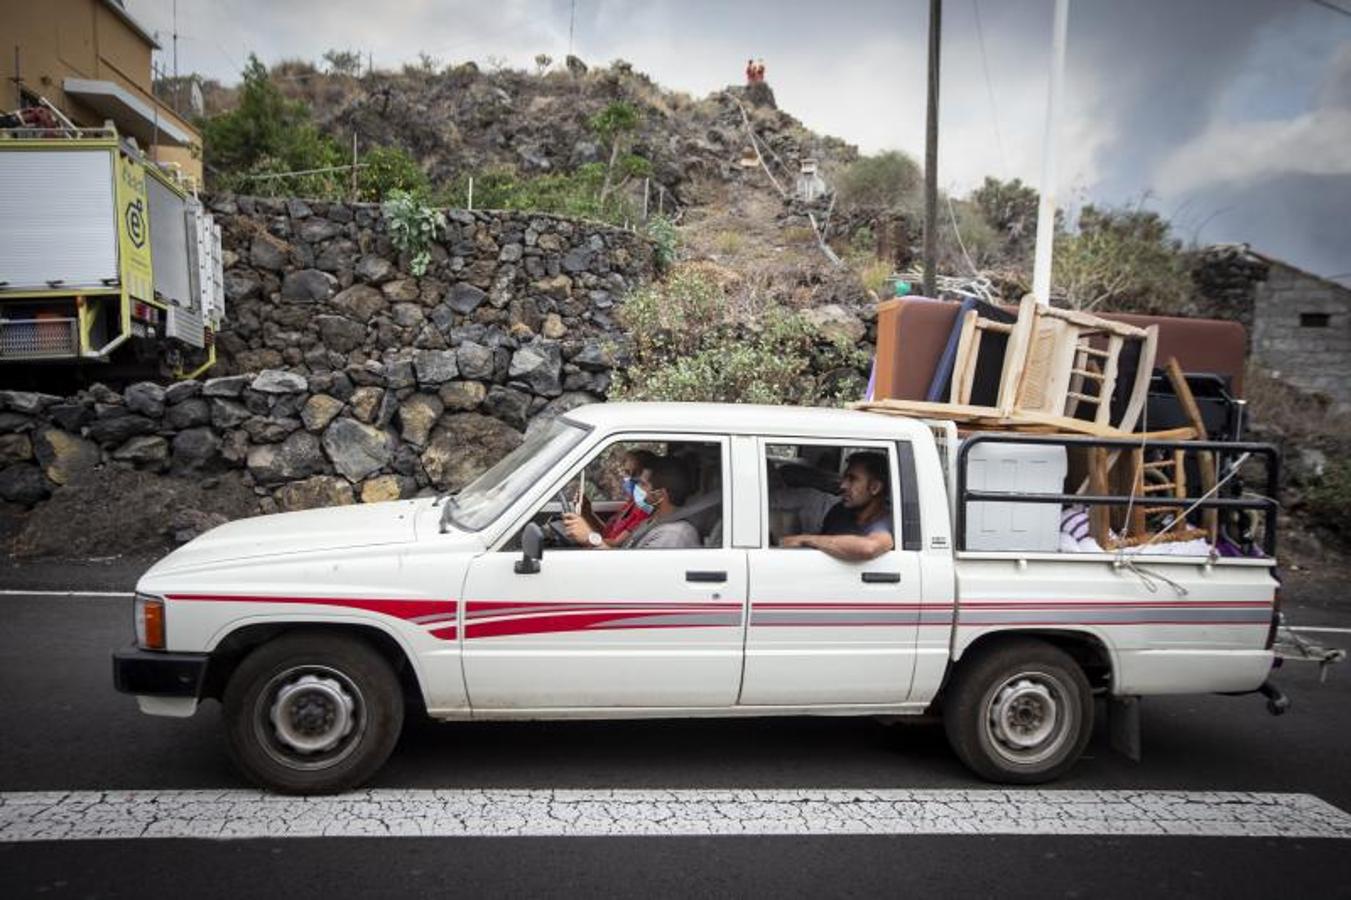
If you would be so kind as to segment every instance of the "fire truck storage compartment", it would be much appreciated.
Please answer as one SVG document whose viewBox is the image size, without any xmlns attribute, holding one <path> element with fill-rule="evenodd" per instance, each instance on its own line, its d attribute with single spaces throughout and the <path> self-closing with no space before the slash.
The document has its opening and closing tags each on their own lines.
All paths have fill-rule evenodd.
<svg viewBox="0 0 1351 900">
<path fill-rule="evenodd" d="M 114 196 L 114 153 L 108 149 L 22 149 L 0 153 L 0 298 L 7 291 L 66 289 L 105 289 L 118 283 L 118 237 Z"/>
<path fill-rule="evenodd" d="M 195 290 L 195 244 L 197 234 L 194 215 L 190 205 L 195 203 L 173 191 L 156 177 L 146 177 L 155 294 L 170 307 L 166 320 L 166 335 L 197 347 L 203 345 L 201 308 Z"/>
<path fill-rule="evenodd" d="M 967 485 L 970 489 L 1030 493 L 1059 493 L 1064 491 L 1067 468 L 1067 455 L 1064 446 L 1026 445 L 1006 443 L 977 443 L 967 456 Z M 1058 552 L 1061 507 L 1052 503 L 988 502 L 968 502 L 966 518 L 966 549 L 976 551 Z"/>
</svg>

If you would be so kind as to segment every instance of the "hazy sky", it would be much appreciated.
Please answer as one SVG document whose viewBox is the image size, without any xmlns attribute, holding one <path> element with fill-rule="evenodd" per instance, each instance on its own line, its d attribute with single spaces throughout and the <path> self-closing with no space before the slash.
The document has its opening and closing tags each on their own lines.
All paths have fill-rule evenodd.
<svg viewBox="0 0 1351 900">
<path fill-rule="evenodd" d="M 1066 94 L 1058 183 L 1061 205 L 1142 203 L 1170 217 L 1179 236 L 1204 242 L 1239 241 L 1313 271 L 1351 283 L 1351 0 L 1327 0 L 1348 10 L 1346 16 L 1312 0 L 1070 0 Z M 724 3 L 711 0 L 576 0 L 573 50 L 590 63 L 625 58 L 667 87 L 702 95 L 739 81 L 747 56 L 763 57 L 780 105 L 815 130 L 840 136 L 869 153 L 896 147 L 923 158 L 927 0 L 837 0 Z M 284 57 L 318 58 L 331 47 L 372 53 L 376 66 L 394 67 L 425 52 L 444 63 L 493 57 L 526 68 L 540 51 L 560 60 L 568 53 L 571 0 L 178 0 L 179 68 L 234 82 L 250 50 L 269 63 Z M 959 195 L 990 174 L 1038 183 L 1053 0 L 944 0 L 939 180 Z M 127 0 L 128 9 L 165 44 L 160 60 L 170 67 L 173 0 Z"/>
</svg>

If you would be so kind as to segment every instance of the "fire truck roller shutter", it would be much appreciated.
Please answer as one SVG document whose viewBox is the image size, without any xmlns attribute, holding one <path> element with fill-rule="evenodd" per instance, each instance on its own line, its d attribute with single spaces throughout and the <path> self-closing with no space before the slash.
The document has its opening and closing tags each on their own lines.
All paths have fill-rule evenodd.
<svg viewBox="0 0 1351 900">
<path fill-rule="evenodd" d="M 57 281 L 61 289 L 105 289 L 118 279 L 117 234 L 112 151 L 105 149 L 13 149 L 0 152 L 0 283 L 0 291 L 47 290 Z"/>
</svg>

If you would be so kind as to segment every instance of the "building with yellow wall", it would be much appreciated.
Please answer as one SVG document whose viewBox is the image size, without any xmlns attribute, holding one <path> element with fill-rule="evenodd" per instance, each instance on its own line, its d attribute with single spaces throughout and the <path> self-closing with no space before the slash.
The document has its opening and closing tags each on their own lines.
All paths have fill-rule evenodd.
<svg viewBox="0 0 1351 900">
<path fill-rule="evenodd" d="M 141 149 L 157 162 L 174 163 L 200 183 L 202 174 L 201 133 L 153 94 L 151 55 L 159 46 L 154 37 L 135 21 L 119 0 L 0 0 L 0 109 L 11 111 L 46 99 L 79 127 L 98 127 L 111 120 L 121 135 L 134 137 Z"/>
</svg>

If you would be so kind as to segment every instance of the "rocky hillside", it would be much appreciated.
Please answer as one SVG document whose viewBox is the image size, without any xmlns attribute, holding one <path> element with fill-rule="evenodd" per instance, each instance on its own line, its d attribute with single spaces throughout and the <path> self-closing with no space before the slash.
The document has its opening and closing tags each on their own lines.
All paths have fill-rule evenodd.
<svg viewBox="0 0 1351 900">
<path fill-rule="evenodd" d="M 587 122 L 614 101 L 624 101 L 638 109 L 639 122 L 631 149 L 652 163 L 652 177 L 683 207 L 694 201 L 688 189 L 701 179 L 770 188 L 761 171 L 741 164 L 742 159 L 754 159 L 746 131 L 743 107 L 773 164 L 794 172 L 801 159 L 816 158 L 829 168 L 857 159 L 857 149 L 837 138 L 818 136 L 777 107 L 769 86 L 734 86 L 701 99 L 662 88 L 621 61 L 595 70 L 572 58 L 542 74 L 506 69 L 488 72 L 469 62 L 443 71 L 408 66 L 401 72 L 378 71 L 361 77 L 323 72 L 308 64 L 291 62 L 273 68 L 273 80 L 289 98 L 306 103 L 319 129 L 348 146 L 354 133 L 361 147 L 397 145 L 410 153 L 438 185 L 463 177 L 507 170 L 527 176 L 570 172 L 585 164 L 605 161 L 605 148 Z M 218 87 L 208 91 L 208 111 L 227 111 L 237 99 L 234 91 Z"/>
</svg>

